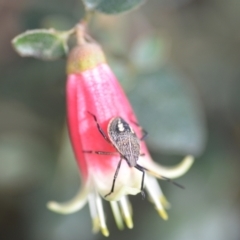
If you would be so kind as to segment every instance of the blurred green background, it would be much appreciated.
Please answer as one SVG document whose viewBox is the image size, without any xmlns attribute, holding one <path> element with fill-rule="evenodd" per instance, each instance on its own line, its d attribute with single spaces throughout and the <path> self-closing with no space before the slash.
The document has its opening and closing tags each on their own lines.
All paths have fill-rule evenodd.
<svg viewBox="0 0 240 240">
<path fill-rule="evenodd" d="M 117 231 L 108 202 L 104 205 L 107 215 L 107 222 L 110 232 L 109 239 L 168 240 L 240 240 L 240 234 L 240 159 L 240 96 L 240 0 L 149 0 L 145 5 L 133 12 L 117 16 L 95 15 L 90 23 L 90 31 L 93 37 L 98 40 L 105 50 L 110 64 L 128 95 L 143 127 L 150 133 L 147 142 L 155 161 L 164 165 L 176 164 L 185 155 L 191 153 L 197 157 L 194 166 L 185 176 L 177 181 L 187 187 L 183 191 L 165 182 L 160 182 L 165 194 L 172 205 L 169 222 L 162 221 L 148 200 L 142 201 L 139 195 L 131 197 L 133 206 L 134 230 Z M 53 213 L 46 209 L 46 201 L 53 200 L 64 201 L 73 197 L 80 185 L 79 175 L 65 128 L 65 59 L 52 62 L 45 62 L 29 58 L 21 58 L 13 50 L 10 42 L 13 37 L 27 29 L 55 27 L 60 30 L 70 30 L 83 15 L 83 7 L 80 0 L 0 0 L 0 151 L 0 239 L 37 240 L 80 240 L 106 239 L 100 234 L 94 235 L 91 231 L 91 222 L 88 206 L 75 214 L 64 216 Z"/>
</svg>

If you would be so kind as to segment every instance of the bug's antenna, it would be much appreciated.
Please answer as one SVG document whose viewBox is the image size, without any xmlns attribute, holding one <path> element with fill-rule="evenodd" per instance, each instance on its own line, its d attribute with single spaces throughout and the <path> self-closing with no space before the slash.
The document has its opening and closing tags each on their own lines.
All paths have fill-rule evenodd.
<svg viewBox="0 0 240 240">
<path fill-rule="evenodd" d="M 167 182 L 171 183 L 176 186 L 182 189 L 184 189 L 186 188 L 182 185 L 176 182 L 169 178 L 162 176 L 161 176 L 150 170 L 146 168 L 141 166 L 144 170 L 155 176 L 160 179 L 166 180 Z"/>
<path fill-rule="evenodd" d="M 184 189 L 186 188 L 182 185 L 176 182 L 171 179 L 161 176 L 161 178 L 165 180 L 170 183 L 171 183 L 176 186 L 182 189 Z"/>
</svg>

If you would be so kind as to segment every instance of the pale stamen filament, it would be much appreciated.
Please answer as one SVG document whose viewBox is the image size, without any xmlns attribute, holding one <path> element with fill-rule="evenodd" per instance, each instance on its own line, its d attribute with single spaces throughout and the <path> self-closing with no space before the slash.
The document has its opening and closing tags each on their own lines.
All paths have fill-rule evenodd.
<svg viewBox="0 0 240 240">
<path fill-rule="evenodd" d="M 158 182 L 156 178 L 155 178 L 150 175 L 148 175 L 148 183 L 151 187 L 152 188 L 154 189 L 155 193 L 155 194 L 159 196 L 160 201 L 165 209 L 169 209 L 171 207 L 170 203 L 169 203 L 164 195 Z M 153 202 L 153 201 L 151 198 L 150 200 Z"/>
<path fill-rule="evenodd" d="M 101 197 L 96 192 L 95 197 L 95 198 L 97 209 L 98 214 L 99 218 L 101 231 L 103 235 L 107 237 L 108 235 L 109 237 L 109 232 L 106 225 L 104 212 L 103 208 L 102 201 Z"/>
<path fill-rule="evenodd" d="M 92 229 L 94 233 L 97 233 L 99 231 L 100 227 L 100 222 L 97 210 L 96 201 L 95 202 L 96 197 L 94 193 L 90 193 L 92 194 L 89 194 L 88 198 L 89 206 L 90 213 L 92 220 L 93 229 Z"/>
<path fill-rule="evenodd" d="M 128 228 L 132 229 L 133 227 L 133 223 L 131 213 L 131 209 L 130 209 L 128 200 L 126 196 L 124 196 L 120 199 L 119 203 L 122 211 L 123 218 Z"/>
<path fill-rule="evenodd" d="M 155 187 L 151 185 L 151 177 L 149 180 L 149 176 L 146 176 L 145 183 L 146 189 L 157 210 L 161 217 L 165 220 L 169 219 L 168 218 L 167 212 L 165 210 L 160 200 L 159 196 L 157 192 L 154 191 L 156 191 Z"/>
<path fill-rule="evenodd" d="M 110 201 L 110 203 L 114 217 L 117 227 L 121 230 L 125 229 L 124 228 L 123 219 L 120 211 L 119 206 L 117 201 Z"/>
</svg>

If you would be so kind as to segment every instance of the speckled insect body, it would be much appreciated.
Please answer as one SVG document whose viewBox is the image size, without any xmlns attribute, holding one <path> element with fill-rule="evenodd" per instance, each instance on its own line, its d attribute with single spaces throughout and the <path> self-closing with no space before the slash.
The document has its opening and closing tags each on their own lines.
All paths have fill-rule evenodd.
<svg viewBox="0 0 240 240">
<path fill-rule="evenodd" d="M 108 125 L 108 136 L 111 142 L 118 151 L 124 158 L 127 162 L 130 167 L 135 167 L 137 163 L 137 161 L 140 155 L 140 142 L 137 136 L 131 127 L 125 120 L 120 117 L 116 117 L 116 118 L 111 119 Z"/>
</svg>

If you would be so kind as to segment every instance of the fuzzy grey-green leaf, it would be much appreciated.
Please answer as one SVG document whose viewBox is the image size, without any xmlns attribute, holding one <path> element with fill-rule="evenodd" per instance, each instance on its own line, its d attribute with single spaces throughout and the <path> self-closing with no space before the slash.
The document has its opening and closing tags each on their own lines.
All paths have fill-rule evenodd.
<svg viewBox="0 0 240 240">
<path fill-rule="evenodd" d="M 116 14 L 131 10 L 137 7 L 146 1 L 144 0 L 83 0 L 84 3 L 88 10 L 95 10 L 103 13 L 110 14 Z"/>
<path fill-rule="evenodd" d="M 59 32 L 52 29 L 46 30 L 48 29 L 38 29 L 36 30 L 31 30 L 26 32 L 19 35 L 13 39 L 12 43 L 15 49 L 21 56 L 26 57 L 33 57 L 44 60 L 54 60 L 63 57 L 66 53 L 68 49 L 66 43 L 67 39 L 67 35 L 63 32 Z"/>
</svg>

